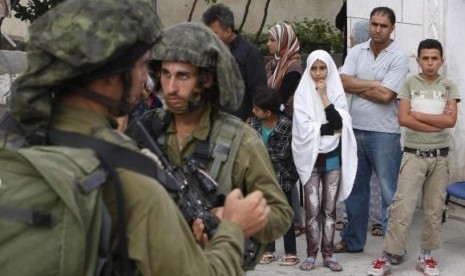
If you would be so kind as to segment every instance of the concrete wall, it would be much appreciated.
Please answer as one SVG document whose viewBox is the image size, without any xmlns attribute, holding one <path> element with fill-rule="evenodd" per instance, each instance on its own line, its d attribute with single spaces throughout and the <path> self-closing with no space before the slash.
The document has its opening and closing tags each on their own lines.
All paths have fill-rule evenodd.
<svg viewBox="0 0 465 276">
<path fill-rule="evenodd" d="M 343 0 L 272 0 L 269 5 L 267 20 L 265 24 L 264 30 L 276 22 L 285 20 L 288 21 L 299 21 L 305 18 L 313 19 L 314 18 L 326 19 L 333 23 L 337 14 L 342 6 Z M 157 9 L 160 17 L 165 26 L 167 26 L 187 20 L 194 0 L 157 0 Z M 250 6 L 248 15 L 244 27 L 244 31 L 254 33 L 259 29 L 264 12 L 266 0 L 253 0 Z M 19 20 L 13 16 L 5 19 L 2 25 L 2 31 L 15 38 L 21 38 L 26 42 L 28 39 L 27 24 Z M 243 17 L 247 0 L 219 0 L 216 2 L 226 4 L 232 9 L 235 15 L 236 26 L 239 27 Z M 193 14 L 192 21 L 201 21 L 202 13 L 210 6 L 203 0 L 198 0 L 196 7 Z M 27 0 L 21 0 L 22 3 L 27 3 Z"/>
<path fill-rule="evenodd" d="M 418 73 L 419 69 L 415 59 L 418 45 L 420 41 L 426 38 L 434 38 L 439 40 L 443 43 L 446 61 L 442 69 L 441 73 L 449 76 L 457 84 L 461 99 L 465 99 L 465 57 L 463 49 L 465 49 L 465 32 L 464 25 L 465 1 L 461 0 L 348 0 L 348 26 L 349 30 L 356 21 L 362 19 L 368 19 L 372 8 L 379 6 L 387 6 L 393 9 L 397 18 L 396 29 L 392 37 L 401 43 L 410 56 L 410 74 Z M 465 107 L 459 103 L 458 108 L 458 118 L 456 126 L 451 131 L 452 136 L 450 158 L 450 182 L 465 180 L 465 143 L 461 142 L 465 140 Z"/>
<path fill-rule="evenodd" d="M 462 103 L 465 99 L 465 56 L 464 52 L 465 46 L 465 19 L 463 16 L 465 13 L 465 1 L 461 0 L 445 0 L 443 18 L 444 30 L 442 34 L 445 44 L 446 72 L 449 77 L 455 81 L 458 87 Z M 465 143 L 462 141 L 465 141 L 465 105 L 459 102 L 458 109 L 459 114 L 456 126 L 452 131 L 453 135 L 453 149 L 450 160 L 451 168 L 451 181 L 465 180 Z"/>
<path fill-rule="evenodd" d="M 313 19 L 314 18 L 327 19 L 332 23 L 334 23 L 335 18 L 341 7 L 343 2 L 342 0 L 272 0 L 269 7 L 267 19 L 264 30 L 273 24 L 279 21 L 299 21 L 305 18 Z M 167 0 L 157 0 L 157 9 L 163 23 L 167 26 L 187 20 L 194 0 L 181 0 L 177 1 Z M 248 15 L 243 29 L 247 32 L 255 33 L 259 28 L 264 12 L 266 0 L 253 0 L 250 6 Z M 247 0 L 220 0 L 216 3 L 223 3 L 231 8 L 235 16 L 235 24 L 238 28 L 242 20 Z M 194 11 L 192 21 L 201 21 L 202 13 L 209 7 L 204 0 L 198 0 L 196 7 Z"/>
<path fill-rule="evenodd" d="M 358 0 L 348 0 L 348 20 L 347 24 L 349 32 L 352 28 L 353 24 L 361 19 L 369 19 L 370 12 L 376 7 L 381 6 L 386 6 L 392 8 L 396 15 L 396 21 L 395 30 L 392 36 L 392 38 L 400 42 L 401 44 L 408 53 L 410 57 L 410 73 L 418 73 L 418 67 L 415 59 L 418 42 L 423 39 L 424 35 L 423 20 L 423 4 L 424 0 L 366 0 L 362 1 Z"/>
<path fill-rule="evenodd" d="M 2 24 L 1 29 L 4 33 L 13 38 L 22 40 L 23 41 L 27 41 L 29 37 L 27 27 L 28 29 L 29 24 L 25 23 L 11 15 L 11 17 L 7 18 L 4 19 Z M 27 0 L 20 0 L 20 3 L 24 4 L 27 3 Z"/>
<path fill-rule="evenodd" d="M 11 85 L 13 80 L 26 70 L 27 64 L 26 53 L 21 51 L 16 51 L 0 50 L 0 106 L 6 104 L 10 96 L 10 92 Z"/>
</svg>

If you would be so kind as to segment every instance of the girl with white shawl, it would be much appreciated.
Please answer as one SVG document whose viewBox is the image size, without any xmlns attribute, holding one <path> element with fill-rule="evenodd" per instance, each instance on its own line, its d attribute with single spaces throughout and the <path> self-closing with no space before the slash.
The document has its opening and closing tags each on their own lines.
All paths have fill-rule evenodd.
<svg viewBox="0 0 465 276">
<path fill-rule="evenodd" d="M 294 96 L 294 112 L 292 136 L 292 146 L 294 161 L 298 171 L 300 179 L 304 185 L 306 237 L 307 241 L 307 258 L 301 264 L 299 268 L 303 270 L 313 270 L 321 235 L 321 249 L 325 266 L 334 271 L 342 271 L 342 266 L 332 257 L 336 215 L 336 205 L 337 199 L 344 200 L 350 194 L 357 169 L 357 149 L 346 98 L 336 65 L 329 54 L 322 50 L 316 50 L 310 54 L 307 60 L 307 66 Z"/>
</svg>

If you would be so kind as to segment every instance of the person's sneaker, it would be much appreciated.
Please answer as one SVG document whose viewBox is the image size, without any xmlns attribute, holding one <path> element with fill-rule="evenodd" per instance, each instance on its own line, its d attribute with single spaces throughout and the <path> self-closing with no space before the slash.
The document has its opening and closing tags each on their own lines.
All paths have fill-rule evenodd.
<svg viewBox="0 0 465 276">
<path fill-rule="evenodd" d="M 439 276 L 440 274 L 439 270 L 437 267 L 437 263 L 432 257 L 428 257 L 424 259 L 420 258 L 419 259 L 417 263 L 416 269 L 420 272 L 421 272 L 426 276 Z"/>
<path fill-rule="evenodd" d="M 391 272 L 391 267 L 389 261 L 385 258 L 380 258 L 374 261 L 373 262 L 373 267 L 369 270 L 368 275 L 371 276 L 380 276 L 389 275 Z"/>
</svg>

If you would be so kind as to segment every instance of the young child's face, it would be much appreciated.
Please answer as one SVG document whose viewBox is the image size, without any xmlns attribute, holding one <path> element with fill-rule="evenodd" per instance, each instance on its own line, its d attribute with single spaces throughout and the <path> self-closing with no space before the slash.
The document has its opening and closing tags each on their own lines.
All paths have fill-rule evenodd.
<svg viewBox="0 0 465 276">
<path fill-rule="evenodd" d="M 417 62 L 421 69 L 422 73 L 426 76 L 433 76 L 433 77 L 437 75 L 439 70 L 443 63 L 443 58 L 442 58 L 439 50 L 437 49 L 422 49 L 418 58 L 417 57 Z"/>
<path fill-rule="evenodd" d="M 271 113 L 270 111 L 266 111 L 260 108 L 255 105 L 254 104 L 252 111 L 256 117 L 260 119 L 264 119 L 268 118 Z"/>
</svg>

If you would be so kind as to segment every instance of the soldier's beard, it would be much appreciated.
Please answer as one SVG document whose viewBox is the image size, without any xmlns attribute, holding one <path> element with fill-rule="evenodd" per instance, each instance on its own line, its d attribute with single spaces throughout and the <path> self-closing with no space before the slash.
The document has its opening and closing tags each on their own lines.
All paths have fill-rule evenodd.
<svg viewBox="0 0 465 276">
<path fill-rule="evenodd" d="M 204 107 L 205 105 L 205 100 L 200 93 L 193 91 L 187 100 L 187 105 L 184 106 L 179 108 L 173 108 L 167 105 L 167 109 L 171 112 L 175 114 L 184 114 L 193 112 L 198 110 Z"/>
</svg>

